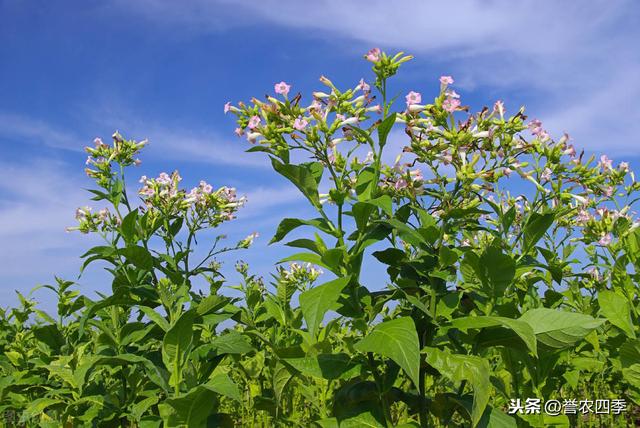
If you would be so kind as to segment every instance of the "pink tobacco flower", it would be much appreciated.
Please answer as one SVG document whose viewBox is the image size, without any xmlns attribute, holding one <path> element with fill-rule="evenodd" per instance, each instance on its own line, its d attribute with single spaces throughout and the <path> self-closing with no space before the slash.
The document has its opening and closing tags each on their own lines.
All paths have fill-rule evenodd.
<svg viewBox="0 0 640 428">
<path fill-rule="evenodd" d="M 376 63 L 381 60 L 381 50 L 378 48 L 374 48 L 367 52 L 365 56 L 366 59 L 371 62 Z"/>
<path fill-rule="evenodd" d="M 296 129 L 301 131 L 305 129 L 308 124 L 308 121 L 301 117 L 299 117 L 295 119 L 293 126 Z"/>
<path fill-rule="evenodd" d="M 260 124 L 261 120 L 258 116 L 252 116 L 249 120 L 248 125 L 249 129 L 253 129 L 257 127 Z"/>
<path fill-rule="evenodd" d="M 243 129 L 238 127 L 238 128 L 235 129 L 234 133 L 239 137 L 243 135 L 244 134 L 244 130 Z"/>
<path fill-rule="evenodd" d="M 591 277 L 594 281 L 598 281 L 601 279 L 600 274 L 597 268 L 595 267 L 593 267 L 588 270 L 587 271 L 587 272 Z"/>
<path fill-rule="evenodd" d="M 394 186 L 396 190 L 401 190 L 407 187 L 408 184 L 406 180 L 402 178 L 399 178 L 396 182 Z"/>
<path fill-rule="evenodd" d="M 411 91 L 405 96 L 407 106 L 408 106 L 421 103 L 421 94 L 417 92 Z"/>
<path fill-rule="evenodd" d="M 225 114 L 229 112 L 230 110 L 231 104 L 232 103 L 228 102 L 224 104 L 224 112 Z"/>
<path fill-rule="evenodd" d="M 620 171 L 627 172 L 629 172 L 629 164 L 626 162 L 621 162 L 619 166 Z"/>
<path fill-rule="evenodd" d="M 496 112 L 502 117 L 504 116 L 505 110 L 504 104 L 503 101 L 499 100 L 495 102 L 493 109 Z"/>
<path fill-rule="evenodd" d="M 503 169 L 503 171 L 504 175 L 508 177 L 512 174 L 513 170 L 507 167 Z"/>
<path fill-rule="evenodd" d="M 450 76 L 446 75 L 444 75 L 439 78 L 440 83 L 443 85 L 453 84 L 454 83 L 454 79 Z"/>
<path fill-rule="evenodd" d="M 443 101 L 442 106 L 444 110 L 449 112 L 451 113 L 457 110 L 457 109 L 460 105 L 461 104 L 459 99 L 452 98 L 448 98 Z"/>
<path fill-rule="evenodd" d="M 308 108 L 309 110 L 313 110 L 320 111 L 322 108 L 322 104 L 316 99 L 315 98 L 311 104 L 310 104 Z"/>
<path fill-rule="evenodd" d="M 572 158 L 576 156 L 576 151 L 573 145 L 569 144 L 567 147 L 563 152 L 563 154 L 568 155 Z"/>
<path fill-rule="evenodd" d="M 582 211 L 581 209 L 576 217 L 576 221 L 579 223 L 586 223 L 592 219 L 591 215 L 585 210 L 583 209 Z"/>
<path fill-rule="evenodd" d="M 612 168 L 612 160 L 607 157 L 609 156 L 605 155 L 603 155 L 600 157 L 600 161 L 598 165 L 605 171 L 611 170 Z"/>
<path fill-rule="evenodd" d="M 609 233 L 607 233 L 603 235 L 602 236 L 598 242 L 599 245 L 604 246 L 608 246 L 612 241 L 612 235 Z"/>
<path fill-rule="evenodd" d="M 359 89 L 363 91 L 364 92 L 369 92 L 370 90 L 370 85 L 365 82 L 364 79 L 360 79 L 357 89 Z"/>
<path fill-rule="evenodd" d="M 283 94 L 281 95 L 287 96 L 290 90 L 291 86 L 292 85 L 289 85 L 283 81 L 280 82 L 275 84 L 274 87 L 276 93 L 279 94 Z"/>
<path fill-rule="evenodd" d="M 448 98 L 452 98 L 459 99 L 460 97 L 459 93 L 458 95 L 454 90 L 448 90 L 450 91 L 446 91 L 445 94 Z"/>
<path fill-rule="evenodd" d="M 552 172 L 552 170 L 546 167 L 541 175 L 542 180 L 549 181 L 551 180 Z"/>
</svg>

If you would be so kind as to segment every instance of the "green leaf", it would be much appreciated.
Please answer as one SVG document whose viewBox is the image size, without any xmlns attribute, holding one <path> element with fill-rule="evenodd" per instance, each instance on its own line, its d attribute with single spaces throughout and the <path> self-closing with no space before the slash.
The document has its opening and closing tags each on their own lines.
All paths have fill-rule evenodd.
<svg viewBox="0 0 640 428">
<path fill-rule="evenodd" d="M 270 244 L 281 241 L 285 236 L 293 230 L 301 226 L 306 225 L 312 226 L 328 234 L 335 235 L 334 229 L 325 219 L 319 218 L 309 220 L 305 220 L 294 218 L 284 218 L 280 223 L 274 236 L 269 243 Z"/>
<path fill-rule="evenodd" d="M 381 148 L 385 146 L 389 134 L 395 123 L 396 118 L 396 114 L 397 113 L 393 112 L 378 125 L 378 132 L 379 144 Z"/>
<path fill-rule="evenodd" d="M 147 271 L 152 269 L 154 264 L 154 260 L 152 256 L 146 248 L 139 246 L 131 246 L 119 250 L 122 255 L 126 258 L 128 262 L 140 269 L 147 270 Z"/>
<path fill-rule="evenodd" d="M 625 381 L 639 389 L 640 387 L 640 340 L 628 340 L 620 347 L 619 353 L 619 357 L 622 368 L 622 371 Z"/>
<path fill-rule="evenodd" d="M 64 337 L 58 328 L 56 324 L 47 324 L 49 325 L 37 326 L 33 327 L 32 331 L 37 340 L 45 344 L 54 351 L 58 352 L 63 345 L 65 345 L 66 341 Z"/>
<path fill-rule="evenodd" d="M 351 214 L 354 218 L 358 230 L 364 230 L 368 223 L 369 219 L 375 208 L 375 206 L 364 202 L 356 202 L 352 207 Z"/>
<path fill-rule="evenodd" d="M 383 221 L 380 223 L 385 224 L 390 226 L 397 231 L 400 237 L 406 242 L 415 246 L 418 246 L 427 242 L 425 238 L 417 231 L 408 225 L 404 222 L 394 218 L 389 220 Z"/>
<path fill-rule="evenodd" d="M 50 398 L 37 398 L 29 403 L 25 410 L 23 411 L 20 419 L 20 423 L 25 423 L 31 419 L 36 417 L 43 413 L 47 408 L 55 405 L 64 403 L 62 400 Z M 10 421 L 6 420 L 4 421 L 7 423 Z"/>
<path fill-rule="evenodd" d="M 281 174 L 294 184 L 307 198 L 315 207 L 319 208 L 320 206 L 318 191 L 318 186 L 321 176 L 322 170 L 322 166 L 319 162 L 297 165 L 283 163 L 272 157 L 271 160 L 274 170 Z M 320 176 L 317 175 L 320 170 Z"/>
<path fill-rule="evenodd" d="M 490 316 L 468 316 L 470 317 L 459 318 L 452 320 L 451 325 L 456 328 L 465 331 L 469 329 L 481 329 L 489 327 L 502 326 L 510 329 L 517 334 L 534 356 L 537 356 L 536 337 L 532 327 L 527 323 L 523 321 L 504 317 Z"/>
<path fill-rule="evenodd" d="M 490 294 L 496 297 L 501 296 L 512 282 L 515 275 L 515 262 L 512 257 L 504 253 L 498 248 L 491 246 L 486 249 L 480 257 L 477 267 L 477 273 L 484 286 L 487 287 Z"/>
<path fill-rule="evenodd" d="M 166 426 L 204 427 L 206 421 L 209 416 L 214 414 L 217 406 L 217 392 L 211 387 L 207 385 L 200 385 L 187 393 L 174 398 L 169 398 L 157 406 Z"/>
<path fill-rule="evenodd" d="M 598 291 L 598 302 L 600 306 L 600 311 L 607 319 L 610 323 L 624 331 L 627 336 L 635 339 L 636 337 L 628 299 L 618 292 L 607 290 Z"/>
<path fill-rule="evenodd" d="M 297 253 L 290 256 L 284 258 L 278 261 L 279 265 L 281 263 L 292 261 L 300 261 L 315 264 L 328 269 L 333 270 L 331 266 L 330 266 L 325 263 L 320 255 L 312 253 Z"/>
<path fill-rule="evenodd" d="M 300 294 L 299 299 L 301 310 L 307 325 L 308 331 L 316 338 L 318 328 L 328 310 L 334 307 L 338 300 L 342 291 L 352 277 L 343 277 L 328 282 L 310 289 Z"/>
<path fill-rule="evenodd" d="M 217 353 L 220 354 L 242 354 L 251 352 L 254 350 L 249 341 L 243 334 L 234 330 L 229 330 L 227 333 L 212 339 L 212 345 L 214 345 Z"/>
<path fill-rule="evenodd" d="M 131 243 L 135 242 L 136 225 L 138 214 L 138 209 L 136 208 L 127 214 L 122 220 L 120 228 L 121 233 L 126 243 Z"/>
<path fill-rule="evenodd" d="M 342 353 L 336 354 L 321 354 L 313 356 L 309 356 L 298 358 L 287 358 L 283 360 L 304 375 L 329 380 L 339 379 L 350 373 L 360 366 L 353 362 L 349 355 Z"/>
<path fill-rule="evenodd" d="M 383 195 L 376 198 L 365 201 L 365 203 L 382 209 L 384 213 L 391 217 L 393 214 L 393 203 L 391 197 L 388 195 Z"/>
<path fill-rule="evenodd" d="M 402 317 L 377 324 L 368 334 L 353 347 L 360 352 L 371 352 L 389 358 L 398 364 L 407 374 L 417 387 L 419 384 L 419 376 L 420 356 L 419 341 L 414 322 L 410 317 Z"/>
<path fill-rule="evenodd" d="M 596 319 L 588 315 L 584 314 L 546 308 L 537 308 L 528 311 L 520 317 L 520 320 L 525 322 L 532 327 L 538 341 L 552 348 L 562 348 L 570 346 L 582 339 L 593 330 L 601 325 L 605 321 L 602 319 Z"/>
<path fill-rule="evenodd" d="M 356 183 L 355 187 L 356 193 L 359 201 L 366 201 L 371 199 L 371 195 L 374 188 L 376 184 L 375 182 L 376 176 L 374 168 L 370 167 L 366 167 L 359 172 Z"/>
<path fill-rule="evenodd" d="M 240 403 L 242 399 L 238 387 L 231 379 L 226 373 L 216 373 L 209 379 L 205 385 L 212 390 L 220 394 L 230 398 Z"/>
<path fill-rule="evenodd" d="M 141 364 L 145 369 L 148 379 L 165 390 L 168 390 L 168 386 L 158 367 L 150 360 L 144 357 L 133 354 L 119 354 L 112 356 L 102 356 L 92 357 L 88 359 L 80 366 L 76 370 L 73 374 L 75 384 L 81 387 L 86 381 L 87 374 L 93 369 L 98 366 L 107 366 L 111 367 L 126 366 L 133 364 Z"/>
<path fill-rule="evenodd" d="M 553 223 L 554 219 L 554 215 L 552 212 L 542 213 L 533 212 L 530 216 L 524 228 L 524 244 L 525 252 L 532 248 L 544 235 L 548 229 Z"/>
<path fill-rule="evenodd" d="M 333 403 L 333 413 L 337 419 L 339 427 L 351 427 L 355 428 L 364 427 L 381 427 L 385 426 L 383 423 L 384 418 L 378 397 L 378 391 L 375 383 L 370 381 L 358 381 L 348 383 L 337 390 L 334 396 Z"/>
<path fill-rule="evenodd" d="M 435 348 L 425 348 L 426 354 L 426 362 L 443 375 L 454 382 L 468 381 L 473 389 L 473 401 L 471 412 L 472 426 L 477 426 L 484 412 L 489 400 L 490 392 L 490 368 L 487 360 L 476 356 L 454 354 Z"/>
<path fill-rule="evenodd" d="M 182 369 L 182 367 L 186 361 L 191 350 L 193 339 L 193 324 L 196 311 L 190 310 L 181 315 L 175 323 L 166 333 L 163 339 L 162 350 L 162 358 L 166 368 L 171 374 L 171 381 L 174 386 L 179 379 L 177 377 Z"/>
<path fill-rule="evenodd" d="M 279 404 L 286 388 L 293 376 L 285 365 L 277 361 L 275 368 L 273 372 L 272 382 L 275 398 Z"/>
<path fill-rule="evenodd" d="M 165 317 L 160 314 L 150 307 L 144 306 L 139 306 L 137 309 L 145 315 L 152 321 L 165 331 L 168 331 L 170 327 L 168 322 Z"/>
</svg>

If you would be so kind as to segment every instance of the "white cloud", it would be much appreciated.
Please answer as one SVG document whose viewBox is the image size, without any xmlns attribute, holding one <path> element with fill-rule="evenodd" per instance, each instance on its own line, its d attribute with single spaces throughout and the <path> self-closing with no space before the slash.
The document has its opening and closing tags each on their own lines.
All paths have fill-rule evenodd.
<svg viewBox="0 0 640 428">
<path fill-rule="evenodd" d="M 72 133 L 59 129 L 41 120 L 25 116 L 3 112 L 0 112 L 0 136 L 15 138 L 22 140 L 36 141 L 37 142 L 53 148 L 77 151 L 81 151 L 82 147 L 78 142 L 78 138 Z"/>
</svg>

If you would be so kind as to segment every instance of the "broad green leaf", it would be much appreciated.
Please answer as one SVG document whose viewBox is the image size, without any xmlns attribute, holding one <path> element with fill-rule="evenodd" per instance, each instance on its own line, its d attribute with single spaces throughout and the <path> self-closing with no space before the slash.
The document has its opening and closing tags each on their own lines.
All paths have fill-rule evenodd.
<svg viewBox="0 0 640 428">
<path fill-rule="evenodd" d="M 215 311 L 224 307 L 229 303 L 229 299 L 227 297 L 216 294 L 212 294 L 205 297 L 197 304 L 196 310 L 198 315 L 203 316 Z"/>
<path fill-rule="evenodd" d="M 335 234 L 334 229 L 325 219 L 319 218 L 309 220 L 305 220 L 294 218 L 285 218 L 280 223 L 274 236 L 269 243 L 270 244 L 281 241 L 288 233 L 297 228 L 304 225 L 312 226 L 328 234 Z"/>
<path fill-rule="evenodd" d="M 532 248 L 544 235 L 548 229 L 553 224 L 554 218 L 554 214 L 550 212 L 544 213 L 539 213 L 533 212 L 530 216 L 524 228 L 524 246 L 526 251 Z"/>
<path fill-rule="evenodd" d="M 319 179 L 318 174 L 318 166 L 320 166 L 320 176 L 321 174 L 321 164 L 317 163 L 301 164 L 302 165 L 286 164 L 281 162 L 272 156 L 271 160 L 274 170 L 281 174 L 292 182 L 307 198 L 315 207 L 320 207 L 318 188 Z"/>
<path fill-rule="evenodd" d="M 352 277 L 342 277 L 312 288 L 300 294 L 299 299 L 301 310 L 307 325 L 308 331 L 316 338 L 318 328 L 324 317 L 327 311 L 334 307 L 339 298 L 342 291 Z"/>
<path fill-rule="evenodd" d="M 636 335 L 634 329 L 629 302 L 627 298 L 618 292 L 607 290 L 598 291 L 598 302 L 600 306 L 600 311 L 607 319 L 610 323 L 619 328 L 628 336 L 635 339 Z"/>
<path fill-rule="evenodd" d="M 290 256 L 284 258 L 278 261 L 278 263 L 283 263 L 291 261 L 300 261 L 315 264 L 326 268 L 331 270 L 331 267 L 326 264 L 322 259 L 320 255 L 312 253 L 297 253 Z"/>
<path fill-rule="evenodd" d="M 59 330 L 56 324 L 47 324 L 49 325 L 36 326 L 32 329 L 34 336 L 41 342 L 45 344 L 52 350 L 57 352 L 66 342 L 65 338 Z"/>
<path fill-rule="evenodd" d="M 24 423 L 40 415 L 48 408 L 52 406 L 65 403 L 61 399 L 45 398 L 37 398 L 29 403 L 26 408 L 22 413 L 20 420 L 21 423 Z"/>
<path fill-rule="evenodd" d="M 464 380 L 469 382 L 473 389 L 473 401 L 471 412 L 472 426 L 477 426 L 484 412 L 488 402 L 491 388 L 490 379 L 490 368 L 487 360 L 477 356 L 454 354 L 435 348 L 428 347 L 423 350 L 426 352 L 426 362 L 443 375 L 452 381 L 458 383 Z"/>
<path fill-rule="evenodd" d="M 512 257 L 504 253 L 498 248 L 491 246 L 486 249 L 480 257 L 478 267 L 478 274 L 484 286 L 489 288 L 490 293 L 494 296 L 501 296 L 514 279 L 515 273 L 515 262 Z"/>
<path fill-rule="evenodd" d="M 283 360 L 304 375 L 329 380 L 333 380 L 341 378 L 347 373 L 351 373 L 353 369 L 357 369 L 358 367 L 347 354 L 342 353 L 338 354 L 321 354 L 313 356 L 309 356 L 300 358 L 287 358 Z"/>
<path fill-rule="evenodd" d="M 127 214 L 122 220 L 120 227 L 120 229 L 122 236 L 127 243 L 133 243 L 136 231 L 136 225 L 138 214 L 138 209 L 136 208 Z"/>
<path fill-rule="evenodd" d="M 338 421 L 339 427 L 351 427 L 355 428 L 364 427 L 384 427 L 383 422 L 384 418 L 378 397 L 377 387 L 375 383 L 370 381 L 358 381 L 354 383 L 347 383 L 336 391 L 333 401 L 333 413 Z"/>
<path fill-rule="evenodd" d="M 293 376 L 285 365 L 279 362 L 277 362 L 274 370 L 273 371 L 272 381 L 274 393 L 276 399 L 279 404 L 286 388 Z"/>
<path fill-rule="evenodd" d="M 414 322 L 410 317 L 402 317 L 377 324 L 364 338 L 355 344 L 354 348 L 361 352 L 371 352 L 393 360 L 404 370 L 415 385 L 419 385 L 419 376 L 420 356 L 419 341 Z"/>
<path fill-rule="evenodd" d="M 396 118 L 396 114 L 397 113 L 393 112 L 380 123 L 377 128 L 378 132 L 379 144 L 381 148 L 385 146 L 387 141 L 387 138 L 395 123 Z"/>
<path fill-rule="evenodd" d="M 170 327 L 168 322 L 165 317 L 160 314 L 150 307 L 144 306 L 139 306 L 137 309 L 145 315 L 152 321 L 165 331 L 168 331 Z"/>
<path fill-rule="evenodd" d="M 520 320 L 525 322 L 531 326 L 538 340 L 542 343 L 553 348 L 562 348 L 570 346 L 582 339 L 593 330 L 600 326 L 605 321 L 602 319 L 597 319 L 585 314 L 546 308 L 536 308 L 528 311 L 520 317 Z"/>
<path fill-rule="evenodd" d="M 252 352 L 254 349 L 246 337 L 242 334 L 234 330 L 232 330 L 224 334 L 214 338 L 211 343 L 212 349 L 216 351 L 217 354 L 243 354 Z"/>
<path fill-rule="evenodd" d="M 634 340 L 628 339 L 620 348 L 619 353 L 619 357 L 622 368 L 622 372 L 624 376 L 624 380 L 637 388 L 640 388 L 640 340 Z"/>
<path fill-rule="evenodd" d="M 162 358 L 166 368 L 171 373 L 172 383 L 174 384 L 179 381 L 178 377 L 183 365 L 187 359 L 192 346 L 193 338 L 193 324 L 196 311 L 190 310 L 181 315 L 175 323 L 165 334 L 162 345 Z"/>
<path fill-rule="evenodd" d="M 151 270 L 153 267 L 153 258 L 149 251 L 143 247 L 139 246 L 132 246 L 120 249 L 119 251 L 127 260 L 129 262 L 135 266 L 140 269 L 147 270 Z"/>
<path fill-rule="evenodd" d="M 206 421 L 209 416 L 214 414 L 217 406 L 217 392 L 207 385 L 200 385 L 187 393 L 173 398 L 169 398 L 157 406 L 166 426 L 183 426 L 192 428 L 204 427 Z"/>
<path fill-rule="evenodd" d="M 125 366 L 133 364 L 140 364 L 145 368 L 145 372 L 147 376 L 151 381 L 165 390 L 168 390 L 168 386 L 162 374 L 158 368 L 153 362 L 146 358 L 135 354 L 120 354 L 112 356 L 96 356 L 86 359 L 76 370 L 73 375 L 75 384 L 81 387 L 86 381 L 87 376 L 93 368 L 100 366 L 107 366 L 112 367 Z"/>
<path fill-rule="evenodd" d="M 386 220 L 381 222 L 382 224 L 386 224 L 390 226 L 397 231 L 398 235 L 406 242 L 415 246 L 418 246 L 427 242 L 423 236 L 416 230 L 409 226 L 405 223 L 397 219 L 393 218 L 393 219 Z"/>
<path fill-rule="evenodd" d="M 389 216 L 393 216 L 393 203 L 391 197 L 388 195 L 383 195 L 376 198 L 365 201 L 366 204 L 372 205 L 382 209 L 384 213 L 385 213 Z"/>
<path fill-rule="evenodd" d="M 452 326 L 461 330 L 465 331 L 469 329 L 480 329 L 489 327 L 502 326 L 513 330 L 522 340 L 534 356 L 537 356 L 536 336 L 535 335 L 532 327 L 527 323 L 520 320 L 516 320 L 504 317 L 486 316 L 469 316 L 471 317 L 458 318 L 451 321 Z"/>
<path fill-rule="evenodd" d="M 242 399 L 238 387 L 231 379 L 226 373 L 215 373 L 205 384 L 208 388 L 220 394 L 228 397 L 240 403 Z"/>
<path fill-rule="evenodd" d="M 370 200 L 374 186 L 376 185 L 375 180 L 375 170 L 371 167 L 366 167 L 359 172 L 356 183 L 355 187 L 356 193 L 358 196 L 358 200 L 362 202 Z"/>
</svg>

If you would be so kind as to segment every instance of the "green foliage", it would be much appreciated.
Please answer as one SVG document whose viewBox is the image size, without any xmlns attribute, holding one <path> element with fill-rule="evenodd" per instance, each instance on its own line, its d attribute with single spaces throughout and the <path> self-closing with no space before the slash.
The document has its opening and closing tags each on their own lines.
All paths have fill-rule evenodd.
<svg viewBox="0 0 640 428">
<path fill-rule="evenodd" d="M 388 95 L 387 82 L 410 57 L 401 53 L 391 56 L 374 49 L 365 56 L 374 66 L 376 98 L 365 81 L 342 92 L 326 77 L 320 78 L 328 92 L 315 92 L 312 104 L 302 105 L 300 96 L 288 99 L 288 85 L 278 84 L 281 96 L 225 108 L 237 115 L 239 136 L 246 133 L 254 151 L 268 154 L 273 170 L 291 182 L 317 213 L 313 219 L 283 218 L 269 243 L 278 244 L 294 231 L 303 235 L 284 244 L 297 250 L 275 267 L 268 283 L 241 261 L 235 266 L 239 279 L 220 275 L 219 254 L 250 248 L 255 233 L 232 246 L 222 246 L 225 236 L 205 234 L 231 220 L 244 201 L 232 188 L 214 189 L 204 181 L 189 191 L 180 188 L 179 172 L 141 179 L 138 204 L 127 192 L 125 174 L 146 142 L 128 141 L 116 132 L 110 145 L 97 139 L 89 154 L 87 173 L 96 183 L 91 200 L 107 206 L 96 212 L 85 206 L 76 211 L 78 225 L 68 229 L 97 235 L 105 241 L 83 253 L 81 272 L 100 264 L 110 274 L 112 290 L 94 300 L 73 289 L 75 283 L 56 278 L 56 284 L 36 287 L 56 294 L 57 315 L 40 311 L 31 295 L 18 294 L 19 306 L 0 311 L 0 411 L 18 416 L 9 425 L 136 427 L 182 426 L 459 427 L 626 426 L 633 424 L 631 413 L 584 418 L 579 415 L 548 416 L 507 412 L 510 399 L 621 398 L 640 405 L 640 344 L 638 340 L 640 232 L 631 214 L 639 187 L 625 162 L 615 167 L 607 157 L 583 159 L 568 142 L 568 135 L 554 141 L 536 120 L 527 124 L 523 109 L 508 117 L 502 102 L 455 122 L 469 109 L 461 105 L 445 75 L 433 103 L 422 104 L 420 93 L 410 92 L 401 108 Z M 409 137 L 393 166 L 381 161 L 397 131 Z M 387 275 L 370 284 L 362 271 L 377 261 L 385 266 Z M 319 265 L 337 278 L 315 285 L 322 273 Z M 203 259 L 196 259 L 196 242 L 209 247 Z M 240 298 L 226 297 L 223 286 L 231 287 Z M 194 287 L 196 279 L 207 286 Z"/>
</svg>

